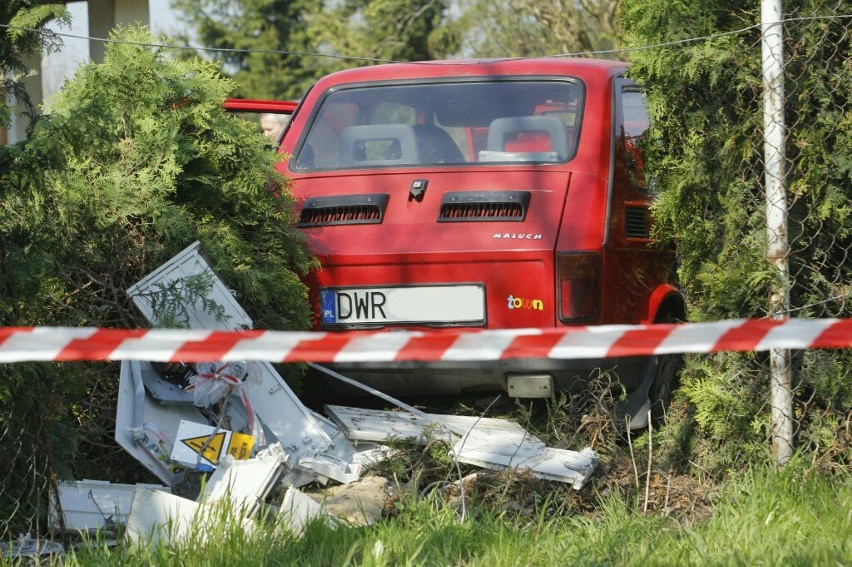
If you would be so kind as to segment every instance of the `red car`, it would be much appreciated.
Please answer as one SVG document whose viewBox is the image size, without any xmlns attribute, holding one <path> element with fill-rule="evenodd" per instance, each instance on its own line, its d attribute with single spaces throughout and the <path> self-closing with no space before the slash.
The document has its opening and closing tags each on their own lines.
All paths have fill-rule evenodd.
<svg viewBox="0 0 852 567">
<path fill-rule="evenodd" d="M 338 72 L 319 80 L 299 104 L 280 148 L 292 157 L 281 165 L 282 173 L 295 180 L 294 191 L 301 206 L 299 224 L 323 266 L 309 282 L 316 311 L 316 328 L 328 330 L 465 327 L 475 329 L 542 328 L 620 323 L 629 324 L 683 320 L 685 303 L 675 284 L 674 254 L 652 244 L 649 208 L 655 195 L 644 178 L 639 140 L 649 123 L 641 90 L 626 77 L 627 65 L 613 60 L 541 59 L 454 61 L 379 65 Z M 424 394 L 500 389 L 518 397 L 539 397 L 581 386 L 595 368 L 614 368 L 626 390 L 635 392 L 633 403 L 665 402 L 676 379 L 674 358 L 569 361 L 533 359 L 479 363 L 431 363 L 351 364 L 335 366 L 338 371 L 387 391 Z"/>
</svg>

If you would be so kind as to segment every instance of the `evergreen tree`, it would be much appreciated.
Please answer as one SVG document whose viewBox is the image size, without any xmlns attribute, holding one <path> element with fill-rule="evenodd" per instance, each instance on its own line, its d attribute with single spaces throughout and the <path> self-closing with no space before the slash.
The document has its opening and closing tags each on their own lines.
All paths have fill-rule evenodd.
<svg viewBox="0 0 852 567">
<path fill-rule="evenodd" d="M 505 2 L 494 2 L 490 0 L 464 0 L 460 4 L 462 16 L 452 24 L 458 35 L 464 38 L 460 47 L 463 54 L 481 57 L 529 57 L 613 49 L 616 41 L 615 17 L 620 0 L 509 0 Z"/>
<path fill-rule="evenodd" d="M 168 57 L 169 50 L 114 43 L 108 45 L 104 63 L 84 65 L 53 99 L 48 117 L 36 126 L 27 149 L 31 155 L 57 156 L 44 169 L 45 186 L 33 192 L 41 206 L 21 209 L 34 211 L 32 222 L 21 226 L 24 231 L 39 223 L 38 237 L 50 259 L 39 276 L 52 293 L 44 298 L 46 323 L 126 325 L 137 323 L 126 300 L 114 295 L 198 238 L 218 271 L 262 328 L 301 329 L 309 324 L 305 290 L 298 278 L 312 264 L 302 237 L 292 226 L 291 203 L 286 181 L 273 171 L 279 158 L 253 126 L 226 113 L 221 104 L 233 89 L 233 82 L 221 76 L 215 65 L 198 59 L 176 60 Z M 117 32 L 119 38 L 141 43 L 153 41 L 146 30 L 131 29 Z M 35 210 L 49 213 L 40 218 Z"/>
<path fill-rule="evenodd" d="M 103 64 L 84 64 L 59 92 L 26 141 L 13 156 L 0 198 L 0 326 L 147 327 L 124 290 L 197 239 L 215 270 L 260 328 L 302 330 L 311 324 L 306 289 L 299 278 L 314 265 L 302 235 L 293 228 L 292 202 L 286 180 L 274 173 L 279 157 L 253 125 L 225 113 L 222 103 L 235 86 L 210 62 L 174 59 L 169 49 L 148 48 L 153 39 L 146 29 L 119 30 L 112 38 L 129 42 L 108 44 Z M 102 363 L 46 364 L 7 365 L 0 380 L 0 452 L 12 459 L 10 471 L 24 471 L 20 476 L 2 476 L 4 483 L 23 492 L 13 510 L 0 509 L 5 519 L 46 501 L 48 478 L 105 478 L 128 482 L 144 480 L 113 440 L 118 365 Z"/>
<path fill-rule="evenodd" d="M 371 58 L 388 61 L 424 61 L 444 58 L 456 52 L 459 46 L 458 38 L 446 29 L 448 2 L 432 0 L 349 0 L 333 4 L 334 8 L 312 15 L 309 30 L 321 51 L 343 56 Z M 327 68 L 344 68 L 360 64 L 357 59 L 326 63 Z"/>
<path fill-rule="evenodd" d="M 303 0 L 174 0 L 174 6 L 183 12 L 193 31 L 178 40 L 188 43 L 193 36 L 202 45 L 224 50 L 214 53 L 223 61 L 223 69 L 238 85 L 237 95 L 248 98 L 299 99 L 317 79 L 332 71 L 367 64 L 373 59 L 409 61 L 438 58 L 453 51 L 455 45 L 449 36 L 441 34 L 441 25 L 446 16 L 446 3 L 442 0 L 346 0 L 338 2 L 311 2 Z M 292 53 L 271 53 L 285 50 Z"/>
<path fill-rule="evenodd" d="M 222 61 L 222 69 L 233 78 L 237 85 L 236 95 L 248 98 L 286 99 L 299 99 L 315 80 L 315 74 L 306 61 L 304 53 L 316 51 L 307 32 L 307 20 L 310 13 L 317 9 L 316 3 L 306 0 L 173 0 L 173 8 L 182 11 L 191 31 L 177 40 L 184 43 L 195 43 L 224 50 L 213 53 Z M 292 51 L 292 54 L 281 54 L 276 51 Z"/>
</svg>

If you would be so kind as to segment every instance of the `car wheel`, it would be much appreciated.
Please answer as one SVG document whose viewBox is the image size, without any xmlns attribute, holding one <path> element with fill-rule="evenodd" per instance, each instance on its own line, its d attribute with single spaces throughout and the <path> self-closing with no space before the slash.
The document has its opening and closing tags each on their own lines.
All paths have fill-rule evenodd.
<svg viewBox="0 0 852 567">
<path fill-rule="evenodd" d="M 656 355 L 656 371 L 654 380 L 649 390 L 648 395 L 651 406 L 651 418 L 654 425 L 664 424 L 666 412 L 671 402 L 674 390 L 679 386 L 679 375 L 683 362 L 683 357 L 679 354 Z"/>
</svg>

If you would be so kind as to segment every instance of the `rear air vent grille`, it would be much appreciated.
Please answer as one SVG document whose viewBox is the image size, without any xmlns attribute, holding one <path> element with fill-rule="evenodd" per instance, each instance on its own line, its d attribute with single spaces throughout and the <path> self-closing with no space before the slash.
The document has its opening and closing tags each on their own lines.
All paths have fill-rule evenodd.
<svg viewBox="0 0 852 567">
<path fill-rule="evenodd" d="M 625 207 L 625 236 L 629 238 L 635 238 L 648 239 L 650 236 L 648 218 L 648 210 L 644 207 Z"/>
<path fill-rule="evenodd" d="M 307 199 L 302 209 L 298 227 L 311 227 L 335 225 L 366 224 L 378 224 L 382 223 L 389 196 L 385 194 L 366 194 L 362 195 L 351 195 L 311 198 Z"/>
<path fill-rule="evenodd" d="M 524 221 L 530 200 L 530 191 L 492 191 L 490 192 L 449 192 L 444 194 L 437 222 L 512 221 Z"/>
</svg>

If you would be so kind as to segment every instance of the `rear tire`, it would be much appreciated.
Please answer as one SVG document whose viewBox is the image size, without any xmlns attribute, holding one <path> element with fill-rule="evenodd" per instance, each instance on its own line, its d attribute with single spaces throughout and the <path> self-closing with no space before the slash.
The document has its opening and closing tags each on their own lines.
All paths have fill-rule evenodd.
<svg viewBox="0 0 852 567">
<path fill-rule="evenodd" d="M 683 366 L 684 359 L 682 354 L 677 353 L 656 356 L 656 371 L 654 380 L 649 390 L 649 398 L 651 406 L 651 417 L 653 425 L 662 425 L 665 421 L 665 416 L 671 402 L 674 392 L 680 384 L 680 372 Z M 682 322 L 682 317 L 678 317 L 667 311 L 656 319 L 655 323 L 669 323 Z"/>
<path fill-rule="evenodd" d="M 648 393 L 651 406 L 651 419 L 654 426 L 661 425 L 665 422 L 665 416 L 672 399 L 674 390 L 680 385 L 679 375 L 683 364 L 683 356 L 679 354 L 656 355 L 656 375 Z"/>
</svg>

